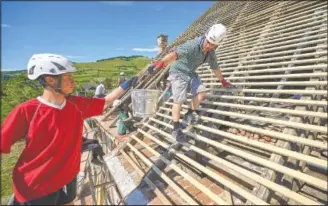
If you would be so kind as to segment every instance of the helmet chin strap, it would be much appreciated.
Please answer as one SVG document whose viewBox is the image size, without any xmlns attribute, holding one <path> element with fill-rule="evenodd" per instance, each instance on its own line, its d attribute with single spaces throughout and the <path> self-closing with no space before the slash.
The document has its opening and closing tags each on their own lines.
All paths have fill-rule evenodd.
<svg viewBox="0 0 328 206">
<path fill-rule="evenodd" d="M 58 75 L 58 80 L 55 87 L 51 86 L 52 85 L 47 84 L 47 86 L 51 87 L 54 91 L 61 94 L 65 96 L 69 96 L 72 94 L 70 93 L 67 94 L 62 92 L 61 88 L 62 76 L 60 75 Z"/>
</svg>

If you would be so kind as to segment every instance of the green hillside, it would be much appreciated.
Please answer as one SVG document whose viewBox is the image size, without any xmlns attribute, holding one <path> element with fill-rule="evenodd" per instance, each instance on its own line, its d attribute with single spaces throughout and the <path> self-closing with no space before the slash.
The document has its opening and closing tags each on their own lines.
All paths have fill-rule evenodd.
<svg viewBox="0 0 328 206">
<path fill-rule="evenodd" d="M 146 57 L 136 56 L 130 57 L 122 57 L 110 58 L 107 60 L 98 60 L 97 62 L 85 63 L 76 63 L 75 65 L 78 71 L 74 75 L 77 84 L 79 87 L 82 83 L 92 81 L 97 81 L 97 78 L 107 78 L 113 80 L 115 83 L 118 78 L 121 71 L 125 72 L 126 76 L 128 77 L 136 74 L 147 65 L 150 59 Z"/>
</svg>

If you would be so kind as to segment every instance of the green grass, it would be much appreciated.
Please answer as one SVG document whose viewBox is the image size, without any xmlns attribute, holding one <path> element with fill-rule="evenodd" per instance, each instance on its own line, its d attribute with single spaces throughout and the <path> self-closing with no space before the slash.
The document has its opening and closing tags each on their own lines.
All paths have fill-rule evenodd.
<svg viewBox="0 0 328 206">
<path fill-rule="evenodd" d="M 115 83 L 119 77 L 120 72 L 125 72 L 126 77 L 130 77 L 138 73 L 142 69 L 149 63 L 150 59 L 143 57 L 134 57 L 127 60 L 123 58 L 115 58 L 108 60 L 97 62 L 76 63 L 75 66 L 78 71 L 74 74 L 74 78 L 78 87 L 80 87 L 83 83 L 88 82 L 93 82 L 97 83 L 97 78 L 106 78 L 110 79 Z M 108 89 L 114 89 L 112 88 L 105 88 Z"/>
<path fill-rule="evenodd" d="M 25 146 L 25 141 L 20 141 L 18 142 L 12 146 L 10 154 L 1 154 L 1 201 L 2 205 L 7 202 L 12 193 L 13 193 L 12 188 L 12 171 L 19 157 Z"/>
<path fill-rule="evenodd" d="M 127 77 L 137 74 L 142 69 L 149 63 L 150 59 L 143 57 L 129 57 L 127 58 L 112 58 L 112 59 L 99 62 L 75 63 L 75 66 L 78 71 L 74 75 L 77 86 L 79 86 L 87 82 L 97 82 L 97 78 L 108 78 L 115 82 L 113 85 L 115 85 L 121 71 L 124 71 Z M 19 156 L 24 148 L 25 142 L 21 141 L 12 146 L 12 149 L 10 154 L 1 155 L 1 199 L 1 205 L 5 204 L 12 193 L 12 177 L 11 173 L 17 161 Z M 23 97 L 23 89 L 20 89 L 18 93 L 16 88 L 22 88 L 24 84 L 23 79 L 19 85 L 15 78 L 16 73 L 25 73 L 25 71 L 18 72 L 4 73 L 11 76 L 9 77 L 14 81 L 2 82 L 8 86 L 6 91 L 10 91 L 7 98 L 2 98 L 1 101 L 2 105 L 1 106 L 2 112 L 1 119 L 8 115 L 8 114 L 16 104 L 21 103 L 22 99 L 26 100 L 34 97 L 37 94 L 28 94 Z M 109 90 L 113 88 L 105 88 Z M 77 88 L 78 91 L 80 88 Z"/>
</svg>

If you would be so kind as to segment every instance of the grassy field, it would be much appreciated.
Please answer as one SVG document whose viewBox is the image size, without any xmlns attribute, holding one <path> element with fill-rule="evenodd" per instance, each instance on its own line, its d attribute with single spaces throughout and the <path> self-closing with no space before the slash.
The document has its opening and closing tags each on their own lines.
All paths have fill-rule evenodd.
<svg viewBox="0 0 328 206">
<path fill-rule="evenodd" d="M 121 71 L 125 71 L 126 77 L 129 77 L 136 74 L 142 69 L 149 63 L 150 59 L 143 57 L 129 57 L 123 58 L 119 57 L 108 60 L 96 62 L 82 63 L 74 63 L 78 71 L 74 75 L 75 80 L 78 87 L 87 82 L 93 82 L 97 83 L 97 78 L 107 78 L 112 80 L 116 82 L 118 78 Z M 11 173 L 18 158 L 25 146 L 25 142 L 21 141 L 12 146 L 11 153 L 9 154 L 1 155 L 1 204 L 4 205 L 12 193 L 12 177 Z M 1 107 L 2 111 L 5 116 L 12 110 L 14 105 L 9 105 L 4 99 L 6 98 L 1 98 Z M 21 99 L 21 97 L 19 97 L 13 93 L 12 95 L 8 95 L 12 101 L 16 102 L 14 98 Z M 15 78 L 16 72 L 10 73 L 5 73 L 10 79 Z M 13 84 L 11 89 L 14 91 L 21 87 Z M 7 83 L 2 81 L 2 85 Z M 25 71 L 21 71 L 20 73 L 25 73 Z M 28 96 L 27 99 L 32 98 Z M 105 89 L 111 89 L 110 87 Z M 20 103 L 22 102 L 16 101 Z"/>
<path fill-rule="evenodd" d="M 12 193 L 12 174 L 11 174 L 14 167 L 19 156 L 23 150 L 25 146 L 25 141 L 21 141 L 12 146 L 10 154 L 6 154 L 1 156 L 1 203 L 2 205 L 6 204 L 9 198 Z"/>
<path fill-rule="evenodd" d="M 77 85 L 79 85 L 85 82 L 96 82 L 97 78 L 107 78 L 111 79 L 115 81 L 118 79 L 120 72 L 125 72 L 126 76 L 129 77 L 138 73 L 142 69 L 149 63 L 150 59 L 143 57 L 136 57 L 129 60 L 122 58 L 113 59 L 106 61 L 95 62 L 89 63 L 79 63 L 75 64 L 78 71 L 74 75 Z"/>
</svg>

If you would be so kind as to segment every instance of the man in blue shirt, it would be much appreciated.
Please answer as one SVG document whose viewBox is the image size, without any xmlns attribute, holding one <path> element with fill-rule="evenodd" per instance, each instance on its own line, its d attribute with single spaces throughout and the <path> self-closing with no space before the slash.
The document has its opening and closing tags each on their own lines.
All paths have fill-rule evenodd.
<svg viewBox="0 0 328 206">
<path fill-rule="evenodd" d="M 230 83 L 223 78 L 215 53 L 216 48 L 226 33 L 226 27 L 221 24 L 214 24 L 205 35 L 188 41 L 179 46 L 168 54 L 160 61 L 148 67 L 149 73 L 153 74 L 171 63 L 168 80 L 171 82 L 174 104 L 172 110 L 172 115 L 174 130 L 173 128 L 172 136 L 179 142 L 185 141 L 185 137 L 180 128 L 179 122 L 180 116 L 181 106 L 186 99 L 188 91 L 192 93 L 193 97 L 190 108 L 184 117 L 184 120 L 193 125 L 199 122 L 200 117 L 196 109 L 204 99 L 206 89 L 202 84 L 200 79 L 195 70 L 203 63 L 208 62 L 211 68 L 215 73 L 224 88 L 229 87 Z"/>
</svg>

